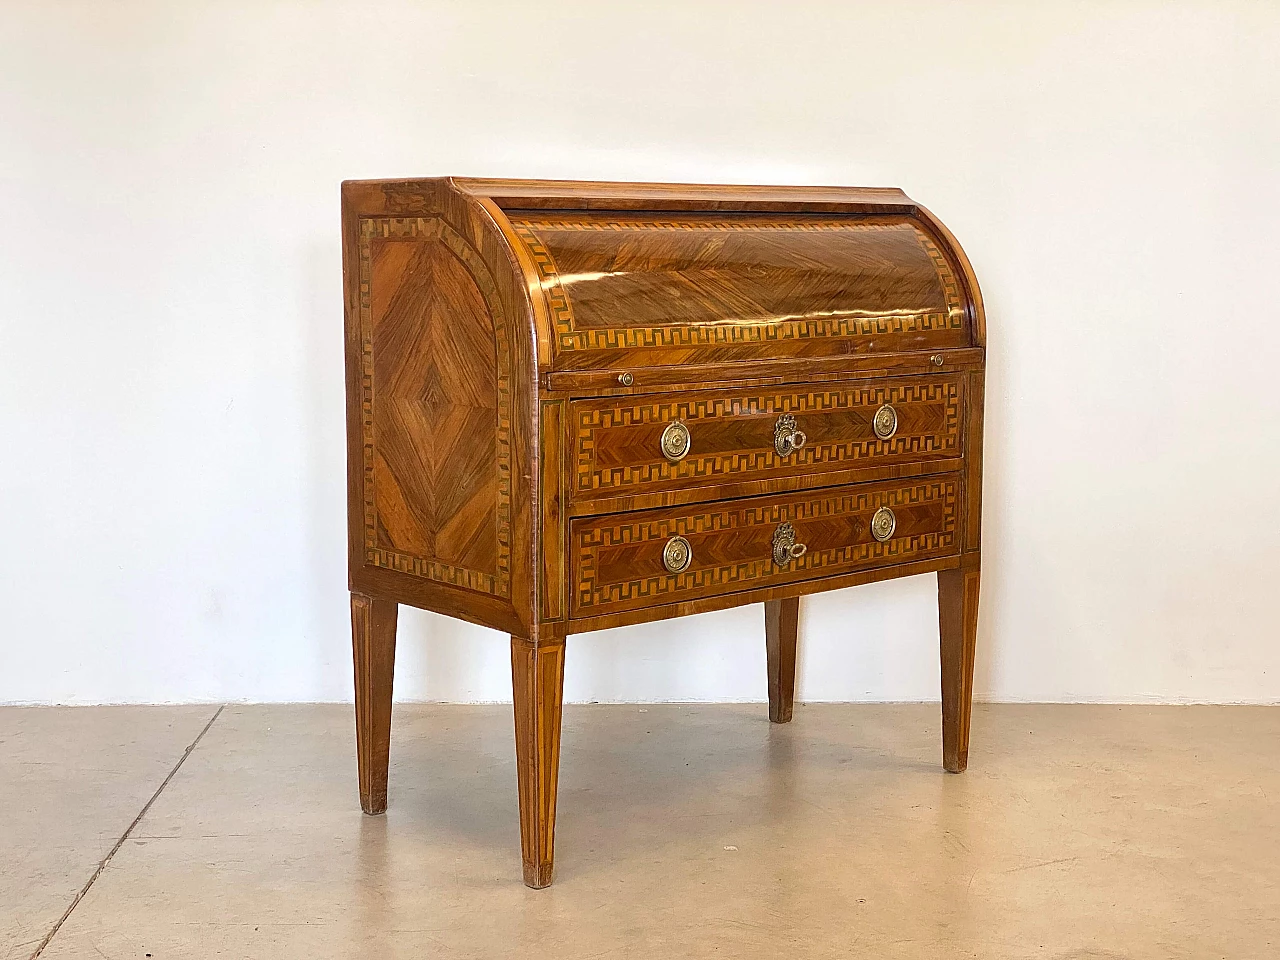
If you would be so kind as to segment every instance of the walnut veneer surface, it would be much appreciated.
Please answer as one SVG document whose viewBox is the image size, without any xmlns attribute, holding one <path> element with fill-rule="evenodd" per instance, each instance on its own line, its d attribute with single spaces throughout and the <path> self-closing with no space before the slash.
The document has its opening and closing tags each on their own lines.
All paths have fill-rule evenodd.
<svg viewBox="0 0 1280 960">
<path fill-rule="evenodd" d="M 349 556 L 361 801 L 368 814 L 385 810 L 397 604 L 406 602 L 510 633 L 524 880 L 537 888 L 551 883 L 564 660 L 569 634 L 764 601 L 771 720 L 786 723 L 792 716 L 799 595 L 921 572 L 938 572 L 944 767 L 958 773 L 966 767 L 979 581 L 984 319 L 979 287 L 962 249 L 937 219 L 897 190 L 446 179 L 344 182 L 342 193 L 348 447 Z"/>
</svg>

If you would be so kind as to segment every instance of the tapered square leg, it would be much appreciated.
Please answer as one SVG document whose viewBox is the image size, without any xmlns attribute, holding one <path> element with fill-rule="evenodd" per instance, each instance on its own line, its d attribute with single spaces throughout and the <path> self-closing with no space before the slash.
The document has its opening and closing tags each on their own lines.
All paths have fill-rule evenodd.
<svg viewBox="0 0 1280 960">
<path fill-rule="evenodd" d="M 394 661 L 398 603 L 351 593 L 351 608 L 355 687 L 356 735 L 361 806 L 366 814 L 380 814 L 386 811 Z"/>
<path fill-rule="evenodd" d="M 953 773 L 963 772 L 967 768 L 980 579 L 980 566 L 978 554 L 966 555 L 961 568 L 938 572 L 938 591 L 943 729 L 943 762 L 946 770 Z"/>
<path fill-rule="evenodd" d="M 768 675 L 769 715 L 772 723 L 785 723 L 792 720 L 797 646 L 799 597 L 765 602 L 765 623 Z"/>
<path fill-rule="evenodd" d="M 552 882 L 558 770 L 562 714 L 565 639 L 533 641 L 511 636 L 516 751 L 524 883 L 533 888 L 544 888 Z"/>
</svg>

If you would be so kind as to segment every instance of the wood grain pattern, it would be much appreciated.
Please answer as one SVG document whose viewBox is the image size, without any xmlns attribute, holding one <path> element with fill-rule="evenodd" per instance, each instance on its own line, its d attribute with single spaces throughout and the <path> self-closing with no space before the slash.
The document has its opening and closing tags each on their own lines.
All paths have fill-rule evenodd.
<svg viewBox="0 0 1280 960">
<path fill-rule="evenodd" d="M 409 603 L 511 634 L 524 879 L 535 888 L 551 883 L 565 639 L 567 635 L 757 602 L 765 603 L 771 720 L 784 723 L 792 714 L 800 595 L 920 573 L 938 573 L 945 767 L 963 770 L 967 754 L 979 583 L 985 318 L 973 266 L 941 221 L 897 189 L 594 183 L 437 178 L 343 183 L 342 200 L 348 459 L 348 542 L 362 807 L 384 810 L 397 602 Z M 693 431 L 690 454 L 674 466 L 659 454 L 658 437 L 678 417 Z M 670 575 L 662 565 L 662 547 L 675 534 L 689 539 L 694 559 L 688 570 Z M 783 413 L 795 418 L 807 444 L 778 454 L 773 427 Z M 880 505 L 893 507 L 898 525 L 886 544 L 870 537 L 869 520 Z M 784 562 L 774 559 L 773 535 L 786 522 L 806 551 Z M 872 436 L 872 416 L 886 402 L 898 411 L 898 432 L 887 441 Z"/>
<path fill-rule="evenodd" d="M 511 405 L 509 332 L 498 291 L 479 254 L 455 231 L 438 218 L 368 218 L 360 224 L 361 323 L 366 399 L 364 424 L 366 558 L 370 563 L 504 597 L 509 596 L 511 555 Z"/>
<path fill-rule="evenodd" d="M 698 486 L 711 487 L 708 496 L 715 497 L 717 483 L 804 476 L 817 486 L 832 472 L 953 458 L 961 455 L 963 397 L 961 377 L 955 376 L 888 380 L 815 389 L 658 394 L 627 401 L 617 399 L 573 401 L 570 408 L 575 440 L 573 491 L 577 503 L 603 496 L 632 495 Z M 662 454 L 660 441 L 663 430 L 677 419 L 687 426 L 693 439 L 689 454 L 674 464 Z M 804 447 L 782 456 L 775 447 L 775 425 L 780 416 L 790 414 L 807 437 Z M 891 404 L 899 416 L 897 432 L 887 440 L 879 439 L 872 428 L 873 415 L 884 404 Z"/>
<path fill-rule="evenodd" d="M 553 881 L 554 839 L 562 713 L 565 642 L 563 638 L 537 641 L 511 636 L 516 752 L 524 883 L 533 888 L 545 887 Z"/>
<path fill-rule="evenodd" d="M 961 561 L 960 556 L 952 554 L 940 558 L 905 562 L 883 567 L 861 568 L 847 572 L 802 580 L 762 585 L 740 591 L 715 593 L 690 599 L 670 600 L 632 609 L 581 617 L 559 623 L 546 624 L 544 629 L 574 635 L 691 615 L 793 597 L 799 597 L 898 578 L 927 574 L 958 567 Z"/>
<path fill-rule="evenodd" d="M 386 810 L 395 649 L 398 609 L 398 603 L 351 593 L 351 611 L 355 690 L 356 731 L 359 787 L 362 810 L 368 814 L 381 814 Z"/>
<path fill-rule="evenodd" d="M 959 553 L 957 524 L 960 478 L 950 475 L 905 483 L 853 485 L 815 493 L 792 494 L 578 520 L 571 523 L 570 550 L 574 586 L 571 613 L 574 618 L 836 574 L 864 566 L 886 565 Z M 808 546 L 804 555 L 782 567 L 775 564 L 771 545 L 778 525 L 792 522 L 797 539 Z M 671 574 L 663 567 L 662 549 L 669 537 L 683 536 L 693 548 L 693 561 L 685 572 Z M 897 514 L 897 528 L 892 539 L 880 543 L 870 535 L 870 517 L 883 506 Z"/>
<path fill-rule="evenodd" d="M 535 414 L 538 387 L 531 298 L 503 235 L 483 204 L 438 180 L 342 185 L 347 388 L 349 559 L 351 589 L 372 596 L 383 596 L 516 633 L 532 633 L 539 617 L 535 575 L 537 498 Z"/>
<path fill-rule="evenodd" d="M 972 685 L 975 655 L 980 579 L 980 562 L 978 554 L 966 554 L 961 568 L 938 572 L 938 595 L 943 727 L 943 759 L 945 770 L 959 774 L 967 768 L 972 697 Z"/>
<path fill-rule="evenodd" d="M 680 210 L 733 212 L 830 213 L 911 213 L 921 208 L 898 188 L 794 185 L 737 185 L 680 183 L 448 178 L 451 187 L 465 194 L 490 200 L 503 209 L 675 211 Z M 368 181 L 378 185 L 419 185 L 433 181 Z"/>
<path fill-rule="evenodd" d="M 596 516 L 663 507 L 671 507 L 700 502 L 736 499 L 774 493 L 780 494 L 819 487 L 838 486 L 853 483 L 937 475 L 963 470 L 967 462 L 964 457 L 863 466 L 820 473 L 776 474 L 765 479 L 745 480 L 725 479 L 713 485 L 673 489 L 653 493 L 571 500 L 568 509 L 570 517 Z"/>
<path fill-rule="evenodd" d="M 966 315 L 958 281 L 946 257 L 926 233 L 904 218 L 699 217 L 661 218 L 640 215 L 603 217 L 596 215 L 555 216 L 512 213 L 511 221 L 535 262 L 551 314 L 556 352 L 746 344 L 821 338 L 875 338 L 886 344 L 902 343 L 917 346 L 958 346 Z"/>
<path fill-rule="evenodd" d="M 542 444 L 541 450 L 542 560 L 542 612 L 544 621 L 557 621 L 565 616 L 567 604 L 567 566 L 565 562 L 567 531 L 567 491 L 565 485 L 563 401 L 543 402 L 540 429 Z"/>
<path fill-rule="evenodd" d="M 967 254 L 944 223 L 927 209 L 913 204 L 912 215 L 926 225 L 949 259 L 953 261 L 961 276 L 963 292 L 967 305 L 971 343 L 976 347 L 984 347 L 986 343 L 986 328 L 984 300 L 974 271 Z"/>
<path fill-rule="evenodd" d="M 982 366 L 983 350 L 960 348 L 939 352 L 882 352 L 858 356 L 755 358 L 749 363 L 686 363 L 675 365 L 631 367 L 624 369 L 588 369 L 551 372 L 545 376 L 545 395 L 566 398 L 620 396 L 655 393 L 688 388 L 690 384 L 713 383 L 722 388 L 773 386 L 801 383 L 836 382 L 911 375 L 948 373 Z M 626 386 L 618 380 L 622 374 L 631 374 L 632 383 Z"/>
<path fill-rule="evenodd" d="M 983 451 L 984 385 L 984 369 L 969 370 L 966 403 L 968 420 L 966 430 L 971 450 L 965 464 L 965 551 L 970 552 L 979 552 L 981 548 L 981 516 Z"/>
<path fill-rule="evenodd" d="M 799 598 L 786 598 L 765 603 L 765 624 L 768 679 L 769 715 L 772 723 L 786 723 L 791 721 L 793 712 L 796 661 L 797 651 Z"/>
</svg>

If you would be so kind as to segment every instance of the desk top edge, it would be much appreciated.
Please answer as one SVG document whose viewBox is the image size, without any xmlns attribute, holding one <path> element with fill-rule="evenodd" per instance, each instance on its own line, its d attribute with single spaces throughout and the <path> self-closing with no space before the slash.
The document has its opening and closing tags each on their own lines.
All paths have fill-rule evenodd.
<svg viewBox="0 0 1280 960">
<path fill-rule="evenodd" d="M 646 210 L 667 209 L 724 211 L 911 212 L 918 206 L 899 187 L 810 186 L 506 179 L 441 177 L 343 181 L 344 193 L 371 188 L 420 189 L 428 184 L 447 184 L 461 193 L 490 200 L 503 209 L 553 209 Z"/>
</svg>

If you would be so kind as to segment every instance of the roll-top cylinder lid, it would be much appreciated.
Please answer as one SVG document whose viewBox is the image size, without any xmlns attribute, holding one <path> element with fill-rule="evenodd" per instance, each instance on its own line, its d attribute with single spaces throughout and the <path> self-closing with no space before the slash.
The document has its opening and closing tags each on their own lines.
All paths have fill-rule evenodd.
<svg viewBox="0 0 1280 960">
<path fill-rule="evenodd" d="M 551 346 L 554 368 L 607 366 L 621 362 L 667 362 L 655 352 L 679 350 L 683 359 L 723 359 L 909 351 L 975 345 L 974 301 L 962 256 L 942 227 L 901 192 L 893 189 L 727 187 L 642 184 L 576 184 L 469 181 L 471 191 L 489 196 L 502 209 L 536 274 L 536 288 L 546 300 L 544 344 Z"/>
<path fill-rule="evenodd" d="M 769 356 L 803 350 L 806 344 L 850 352 L 955 346 L 966 344 L 966 307 L 955 272 L 936 243 L 919 226 L 903 218 L 757 215 L 521 214 L 511 217 L 512 226 L 534 259 L 551 314 L 553 347 L 558 356 L 624 349 L 729 347 Z"/>
</svg>

